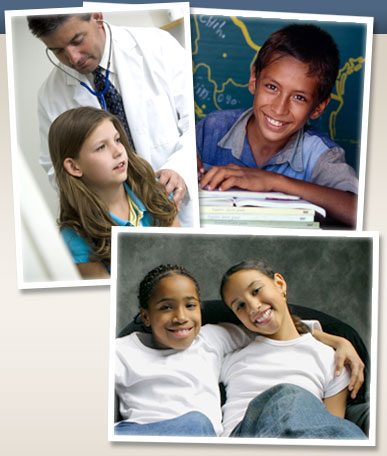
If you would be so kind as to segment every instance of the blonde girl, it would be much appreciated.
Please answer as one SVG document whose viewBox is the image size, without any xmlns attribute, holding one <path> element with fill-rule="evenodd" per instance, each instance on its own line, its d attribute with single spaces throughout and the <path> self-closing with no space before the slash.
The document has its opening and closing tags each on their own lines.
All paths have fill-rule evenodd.
<svg viewBox="0 0 387 456">
<path fill-rule="evenodd" d="M 126 134 L 119 120 L 113 115 L 103 110 L 90 107 L 80 107 L 63 112 L 51 125 L 48 138 L 51 159 L 54 167 L 60 198 L 60 213 L 58 222 L 64 239 L 83 278 L 109 277 L 111 248 L 111 225 L 132 226 L 178 226 L 176 205 L 167 195 L 162 185 L 157 182 L 154 172 L 150 165 L 131 150 Z"/>
</svg>

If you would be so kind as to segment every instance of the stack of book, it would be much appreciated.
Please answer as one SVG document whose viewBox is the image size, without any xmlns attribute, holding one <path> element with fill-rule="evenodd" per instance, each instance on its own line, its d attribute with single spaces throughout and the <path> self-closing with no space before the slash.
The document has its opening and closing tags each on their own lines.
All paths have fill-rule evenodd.
<svg viewBox="0 0 387 456">
<path fill-rule="evenodd" d="M 230 190 L 224 192 L 199 190 L 200 222 L 202 227 L 207 227 L 216 225 L 237 226 L 261 227 L 299 228 L 316 229 L 320 228 L 320 224 L 316 219 L 316 215 L 320 213 L 320 216 L 325 217 L 326 213 L 324 209 L 307 201 L 301 199 L 297 196 L 276 192 L 255 192 L 240 190 Z"/>
</svg>

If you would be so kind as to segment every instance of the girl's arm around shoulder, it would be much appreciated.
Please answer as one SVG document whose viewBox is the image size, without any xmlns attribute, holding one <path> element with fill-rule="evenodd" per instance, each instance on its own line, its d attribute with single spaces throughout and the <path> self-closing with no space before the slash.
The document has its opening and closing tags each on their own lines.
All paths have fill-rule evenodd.
<svg viewBox="0 0 387 456">
<path fill-rule="evenodd" d="M 252 340 L 252 337 L 246 333 L 242 327 L 231 323 L 222 323 L 214 325 L 212 324 L 207 324 L 202 327 L 201 331 L 210 344 L 218 348 L 222 355 L 225 355 L 237 349 L 242 348 L 249 344 Z"/>
<path fill-rule="evenodd" d="M 332 347 L 335 351 L 336 373 L 334 375 L 339 376 L 345 367 L 345 364 L 350 366 L 351 370 L 351 377 L 348 389 L 351 393 L 351 398 L 355 398 L 364 381 L 364 369 L 365 365 L 359 356 L 351 342 L 342 337 L 326 333 L 322 331 L 314 330 L 313 335 L 316 339 L 323 343 Z"/>
</svg>

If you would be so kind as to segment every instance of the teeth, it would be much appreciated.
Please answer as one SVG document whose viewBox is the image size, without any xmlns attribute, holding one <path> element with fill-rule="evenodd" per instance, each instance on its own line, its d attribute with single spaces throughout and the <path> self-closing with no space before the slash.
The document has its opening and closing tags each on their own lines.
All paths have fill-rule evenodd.
<svg viewBox="0 0 387 456">
<path fill-rule="evenodd" d="M 278 121 L 271 118 L 267 116 L 266 117 L 267 120 L 271 125 L 279 127 L 284 125 L 286 123 Z"/>
<path fill-rule="evenodd" d="M 269 316 L 271 312 L 271 309 L 270 308 L 266 310 L 261 316 L 261 317 L 258 318 L 254 321 L 257 323 L 261 323 L 266 320 Z"/>
</svg>

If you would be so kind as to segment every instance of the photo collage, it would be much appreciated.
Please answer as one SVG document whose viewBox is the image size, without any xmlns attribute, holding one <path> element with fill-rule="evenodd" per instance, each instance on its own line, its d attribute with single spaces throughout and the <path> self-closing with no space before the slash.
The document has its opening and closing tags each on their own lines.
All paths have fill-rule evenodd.
<svg viewBox="0 0 387 456">
<path fill-rule="evenodd" d="M 376 413 L 379 265 L 379 232 L 364 229 L 367 150 L 371 87 L 374 17 L 204 8 L 185 2 L 135 4 L 84 2 L 82 7 L 5 10 L 5 19 L 17 280 L 17 288 L 24 293 L 79 290 L 85 298 L 108 289 L 109 322 L 106 441 L 113 442 L 374 447 L 376 443 Z"/>
</svg>

